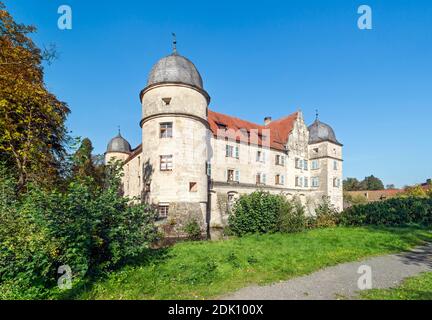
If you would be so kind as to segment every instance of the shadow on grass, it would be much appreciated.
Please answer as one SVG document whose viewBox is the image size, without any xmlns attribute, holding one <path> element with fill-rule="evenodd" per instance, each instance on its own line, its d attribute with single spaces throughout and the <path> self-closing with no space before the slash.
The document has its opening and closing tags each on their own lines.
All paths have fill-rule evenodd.
<svg viewBox="0 0 432 320">
<path fill-rule="evenodd" d="M 371 226 L 365 228 L 372 231 L 386 232 L 398 235 L 404 243 L 407 243 L 415 247 L 414 249 L 407 251 L 405 247 L 389 244 L 388 247 L 391 251 L 400 252 L 397 256 L 401 258 L 403 262 L 408 265 L 425 265 L 432 268 L 432 234 L 429 228 L 418 225 L 407 225 L 399 227 Z"/>
<path fill-rule="evenodd" d="M 132 258 L 127 259 L 118 264 L 114 267 L 107 271 L 97 271 L 88 276 L 83 280 L 81 280 L 78 284 L 74 285 L 72 289 L 59 293 L 56 297 L 56 299 L 63 300 L 67 300 L 78 299 L 85 292 L 90 292 L 92 289 L 95 283 L 107 279 L 108 275 L 113 272 L 118 271 L 124 267 L 145 266 L 159 264 L 169 258 L 170 248 L 168 247 L 162 247 L 164 248 L 153 249 L 149 249 L 144 253 L 139 256 Z"/>
</svg>

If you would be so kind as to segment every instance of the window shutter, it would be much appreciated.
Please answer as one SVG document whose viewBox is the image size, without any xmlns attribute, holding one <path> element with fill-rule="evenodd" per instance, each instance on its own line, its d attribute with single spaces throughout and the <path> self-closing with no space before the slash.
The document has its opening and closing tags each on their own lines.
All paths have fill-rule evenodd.
<svg viewBox="0 0 432 320">
<path fill-rule="evenodd" d="M 237 145 L 235 148 L 235 155 L 238 160 L 239 157 L 239 148 Z"/>
<path fill-rule="evenodd" d="M 226 157 L 230 156 L 229 155 L 229 145 L 226 145 Z"/>
</svg>

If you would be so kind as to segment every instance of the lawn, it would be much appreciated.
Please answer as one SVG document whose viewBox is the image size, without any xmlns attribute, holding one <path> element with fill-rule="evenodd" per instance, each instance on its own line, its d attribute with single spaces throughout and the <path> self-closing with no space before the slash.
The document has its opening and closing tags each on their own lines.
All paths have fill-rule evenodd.
<svg viewBox="0 0 432 320">
<path fill-rule="evenodd" d="M 365 291 L 360 294 L 360 298 L 364 299 L 373 300 L 432 300 L 432 272 L 427 272 L 417 276 L 406 279 L 399 287 L 387 289 L 377 289 L 369 290 Z"/>
<path fill-rule="evenodd" d="M 104 278 L 92 283 L 83 283 L 61 298 L 90 299 L 200 299 L 213 298 L 252 284 L 266 284 L 310 273 L 324 267 L 375 255 L 404 251 L 427 240 L 432 240 L 432 234 L 426 230 L 413 228 L 351 228 L 338 227 L 334 228 L 318 229 L 296 234 L 257 235 L 221 241 L 184 242 L 165 249 L 154 250 L 149 254 L 134 263 L 109 274 Z"/>
</svg>

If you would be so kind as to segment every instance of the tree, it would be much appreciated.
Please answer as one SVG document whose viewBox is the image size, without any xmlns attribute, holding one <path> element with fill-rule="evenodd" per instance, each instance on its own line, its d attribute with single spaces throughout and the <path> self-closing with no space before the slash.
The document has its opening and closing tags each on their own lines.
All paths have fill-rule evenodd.
<svg viewBox="0 0 432 320">
<path fill-rule="evenodd" d="M 27 35 L 36 31 L 35 27 L 17 24 L 6 10 L 4 5 L 0 1 L 0 148 L 1 160 L 5 161 L 16 173 L 18 181 L 17 185 L 18 191 L 23 189 L 30 181 L 42 185 L 51 185 L 58 179 L 65 154 L 64 146 L 68 139 L 65 121 L 69 110 L 64 102 L 59 101 L 55 96 L 46 89 L 43 80 L 43 70 L 42 63 L 46 56 L 33 42 Z"/>
<path fill-rule="evenodd" d="M 363 190 L 383 190 L 384 188 L 383 182 L 378 178 L 372 175 L 368 177 L 365 177 L 363 181 L 360 184 L 360 189 Z"/>
<path fill-rule="evenodd" d="M 346 191 L 356 191 L 360 190 L 360 182 L 355 178 L 346 178 L 343 182 L 343 190 Z"/>
<path fill-rule="evenodd" d="M 86 182 L 92 185 L 102 187 L 103 181 L 104 166 L 98 162 L 98 158 L 92 155 L 93 148 L 91 140 L 85 137 L 82 141 L 80 146 L 73 156 L 72 159 L 72 176 L 73 180 L 82 182 Z"/>
<path fill-rule="evenodd" d="M 396 189 L 395 185 L 393 184 L 388 184 L 387 186 L 386 184 L 386 189 Z"/>
</svg>

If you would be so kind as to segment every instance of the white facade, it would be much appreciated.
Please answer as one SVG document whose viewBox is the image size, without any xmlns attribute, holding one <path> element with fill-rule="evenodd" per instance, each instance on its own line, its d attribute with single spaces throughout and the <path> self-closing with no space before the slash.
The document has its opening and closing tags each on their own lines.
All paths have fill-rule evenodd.
<svg viewBox="0 0 432 320">
<path fill-rule="evenodd" d="M 301 110 L 286 118 L 260 125 L 213 112 L 208 109 L 210 98 L 202 88 L 201 79 L 197 70 L 193 69 L 196 79 L 179 81 L 181 71 L 176 70 L 175 79 L 167 70 L 153 70 L 149 78 L 156 79 L 141 92 L 142 118 L 140 123 L 142 130 L 142 146 L 130 151 L 126 158 L 124 149 L 120 154 L 115 147 L 109 147 L 105 158 L 117 157 L 124 161 L 124 175 L 123 179 L 125 196 L 138 198 L 158 207 L 163 221 L 177 233 L 189 219 L 198 219 L 204 230 L 208 227 L 216 228 L 225 226 L 228 214 L 228 208 L 239 195 L 259 190 L 283 194 L 290 198 L 296 196 L 301 200 L 310 214 L 314 214 L 314 209 L 323 196 L 327 196 L 338 210 L 342 210 L 343 203 L 342 194 L 342 146 L 335 138 L 331 128 L 319 122 L 313 124 L 319 127 L 319 135 L 313 130 L 314 138 L 309 137 L 311 129 L 306 126 Z M 167 57 L 177 63 L 177 59 L 182 58 L 181 63 L 190 63 L 187 67 L 195 68 L 187 59 L 176 55 Z M 319 126 L 330 131 L 330 135 L 326 136 Z M 157 80 L 161 73 L 165 78 Z"/>
</svg>

